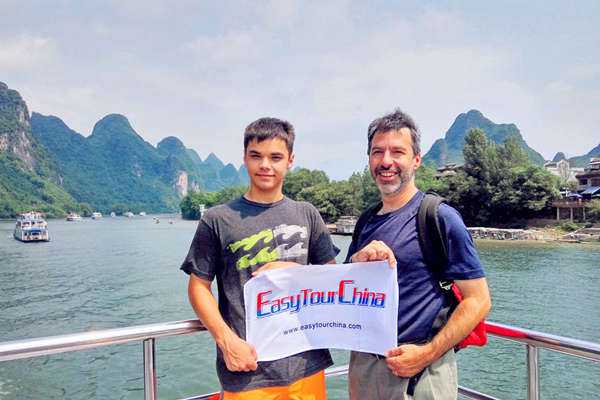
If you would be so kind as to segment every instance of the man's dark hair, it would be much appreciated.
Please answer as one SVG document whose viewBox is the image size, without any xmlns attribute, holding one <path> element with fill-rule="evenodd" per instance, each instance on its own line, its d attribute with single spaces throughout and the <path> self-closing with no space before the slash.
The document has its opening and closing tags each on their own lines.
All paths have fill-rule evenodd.
<svg viewBox="0 0 600 400">
<path fill-rule="evenodd" d="M 254 139 L 256 139 L 259 143 L 267 139 L 277 138 L 282 139 L 285 143 L 290 156 L 292 155 L 295 136 L 294 128 L 291 123 L 276 118 L 264 117 L 253 122 L 246 127 L 244 134 L 244 151 L 247 150 L 248 143 Z"/>
<path fill-rule="evenodd" d="M 373 138 L 376 133 L 385 133 L 394 130 L 399 131 L 403 128 L 408 128 L 411 133 L 411 138 L 413 151 L 413 155 L 415 156 L 420 153 L 420 133 L 415 123 L 411 117 L 403 112 L 398 107 L 394 112 L 374 120 L 368 127 L 368 149 L 367 154 L 370 154 L 371 147 Z"/>
</svg>

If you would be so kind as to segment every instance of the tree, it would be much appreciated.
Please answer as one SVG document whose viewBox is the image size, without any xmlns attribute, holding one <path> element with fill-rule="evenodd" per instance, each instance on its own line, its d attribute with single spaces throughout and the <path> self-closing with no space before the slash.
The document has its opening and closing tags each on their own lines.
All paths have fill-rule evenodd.
<svg viewBox="0 0 600 400">
<path fill-rule="evenodd" d="M 289 172 L 286 176 L 283 185 L 282 192 L 288 197 L 295 200 L 302 189 L 323 183 L 329 183 L 329 179 L 324 171 L 316 170 L 311 171 L 305 168 L 303 168 L 295 172 Z"/>
<path fill-rule="evenodd" d="M 333 222 L 343 215 L 358 215 L 361 211 L 358 206 L 353 187 L 348 181 L 340 181 L 342 182 L 323 183 L 303 189 L 298 195 L 298 200 L 302 201 L 306 201 L 312 204 L 319 212 L 326 222 Z"/>
<path fill-rule="evenodd" d="M 592 200 L 586 204 L 586 217 L 593 221 L 600 221 L 600 201 L 599 199 L 596 199 Z"/>
<path fill-rule="evenodd" d="M 183 219 L 188 219 L 197 220 L 201 218 L 200 211 L 200 206 L 204 205 L 206 209 L 219 204 L 224 204 L 241 196 L 248 191 L 248 186 L 240 186 L 236 187 L 231 187 L 223 189 L 217 192 L 191 192 L 180 201 L 180 207 Z"/>
<path fill-rule="evenodd" d="M 550 209 L 551 200 L 558 195 L 559 180 L 543 168 L 533 165 L 513 137 L 506 138 L 503 146 L 498 146 L 487 140 L 483 132 L 476 129 L 469 132 L 465 138 L 464 156 L 466 163 L 464 170 L 447 179 L 448 186 L 445 196 L 449 203 L 459 210 L 467 223 L 473 225 L 498 225 L 509 224 L 516 220 L 529 218 L 543 213 Z"/>
<path fill-rule="evenodd" d="M 531 164 L 530 158 L 528 156 L 523 150 L 514 136 L 509 136 L 504 139 L 504 143 L 503 147 L 497 147 L 498 158 L 502 168 L 510 169 L 508 168 L 520 167 L 525 166 Z"/>
<path fill-rule="evenodd" d="M 448 189 L 448 185 L 446 179 L 440 179 L 436 178 L 436 170 L 426 165 L 422 164 L 417 170 L 415 174 L 415 184 L 418 188 L 424 192 L 432 191 L 439 194 L 446 193 Z"/>
</svg>

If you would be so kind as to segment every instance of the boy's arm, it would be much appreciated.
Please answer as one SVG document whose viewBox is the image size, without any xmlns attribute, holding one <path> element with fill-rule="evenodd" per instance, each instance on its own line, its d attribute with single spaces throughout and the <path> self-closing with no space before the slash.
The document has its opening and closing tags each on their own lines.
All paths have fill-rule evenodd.
<svg viewBox="0 0 600 400">
<path fill-rule="evenodd" d="M 190 302 L 197 316 L 212 335 L 223 354 L 227 368 L 231 371 L 252 371 L 257 369 L 257 355 L 254 347 L 250 344 L 241 338 L 226 324 L 221 315 L 216 300 L 211 291 L 211 282 L 200 278 L 193 274 L 190 274 L 188 289 L 188 294 Z"/>
</svg>

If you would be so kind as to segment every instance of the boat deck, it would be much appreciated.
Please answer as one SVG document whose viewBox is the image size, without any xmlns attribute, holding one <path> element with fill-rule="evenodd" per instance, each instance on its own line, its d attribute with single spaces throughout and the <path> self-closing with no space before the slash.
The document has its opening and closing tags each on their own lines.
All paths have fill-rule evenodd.
<svg viewBox="0 0 600 400">
<path fill-rule="evenodd" d="M 146 400 L 157 399 L 155 360 L 155 339 L 173 336 L 206 332 L 206 328 L 197 320 L 187 320 L 104 330 L 13 341 L 0 343 L 0 362 L 12 360 L 87 349 L 105 346 L 141 341 L 143 346 L 144 394 Z M 486 322 L 487 335 L 524 344 L 527 368 L 527 400 L 540 400 L 539 384 L 539 350 L 544 349 L 600 363 L 600 344 L 496 323 Z M 459 394 L 470 399 L 482 399 L 495 400 L 492 396 L 459 386 Z M 330 367 L 325 373 L 328 378 L 346 374 L 348 365 Z M 218 392 L 186 398 L 189 399 L 209 399 Z"/>
</svg>

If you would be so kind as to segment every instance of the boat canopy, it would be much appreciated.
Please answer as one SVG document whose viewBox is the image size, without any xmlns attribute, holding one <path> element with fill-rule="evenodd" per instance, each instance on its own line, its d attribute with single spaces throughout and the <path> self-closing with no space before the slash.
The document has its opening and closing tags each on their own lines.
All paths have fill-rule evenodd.
<svg viewBox="0 0 600 400">
<path fill-rule="evenodd" d="M 596 186 L 594 187 L 590 187 L 581 193 L 583 195 L 587 195 L 587 194 L 591 195 L 598 194 L 600 193 L 600 186 Z"/>
</svg>

